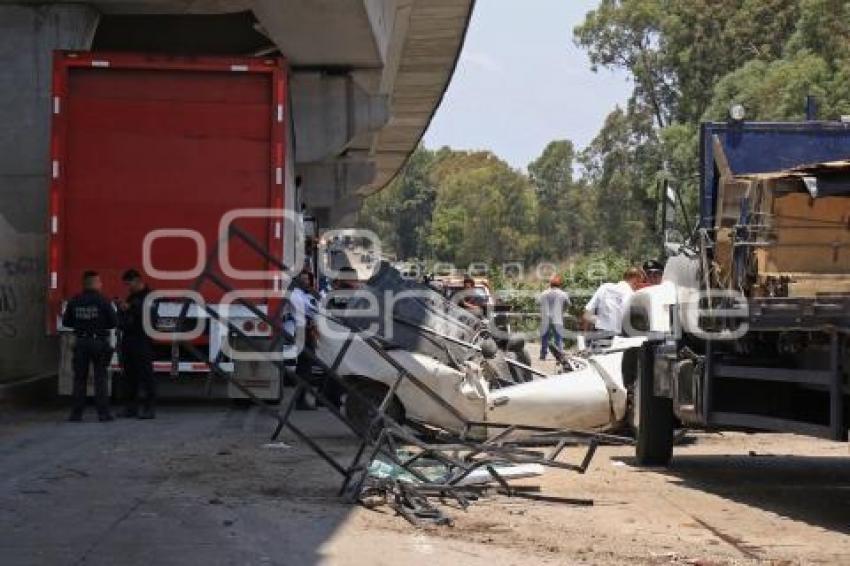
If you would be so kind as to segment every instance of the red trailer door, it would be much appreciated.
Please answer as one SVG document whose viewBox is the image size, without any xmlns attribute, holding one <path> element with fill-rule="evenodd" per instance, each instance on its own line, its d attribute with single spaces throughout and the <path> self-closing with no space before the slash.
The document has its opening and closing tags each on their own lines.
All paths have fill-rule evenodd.
<svg viewBox="0 0 850 566">
<path fill-rule="evenodd" d="M 108 296 L 123 295 L 120 274 L 129 267 L 143 268 L 142 245 L 146 235 L 156 229 L 185 229 L 201 235 L 208 248 L 214 245 L 220 220 L 230 210 L 248 208 L 283 208 L 283 105 L 285 90 L 283 65 L 280 59 L 180 58 L 127 55 L 57 52 L 55 56 L 53 146 L 53 181 L 50 205 L 50 299 L 52 323 L 62 301 L 77 291 L 82 272 L 90 268 L 101 272 Z M 190 270 L 199 260 L 195 242 L 186 238 L 158 239 L 152 247 L 152 264 L 160 271 Z M 254 219 L 239 222 L 255 239 L 282 253 L 280 220 Z M 253 271 L 270 269 L 264 260 L 234 243 L 230 251 L 234 267 Z M 156 280 L 150 282 L 158 289 L 188 288 L 191 280 Z M 269 289 L 270 282 L 229 280 L 235 288 Z M 216 302 L 221 292 L 211 288 L 202 290 L 207 301 Z"/>
</svg>

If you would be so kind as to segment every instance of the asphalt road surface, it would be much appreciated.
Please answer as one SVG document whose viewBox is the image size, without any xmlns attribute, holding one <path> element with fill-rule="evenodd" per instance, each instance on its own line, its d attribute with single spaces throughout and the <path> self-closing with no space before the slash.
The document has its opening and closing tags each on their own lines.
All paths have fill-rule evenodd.
<svg viewBox="0 0 850 566">
<path fill-rule="evenodd" d="M 288 437 L 285 444 L 267 445 L 274 424 L 255 409 L 222 404 L 200 403 L 164 405 L 155 421 L 121 420 L 101 425 L 90 412 L 85 424 L 64 423 L 65 407 L 0 407 L 0 563 L 4 566 L 43 565 L 299 565 L 322 564 L 386 565 L 613 564 L 647 564 L 850 563 L 850 459 L 847 445 L 787 435 L 695 435 L 689 445 L 680 447 L 670 470 L 640 470 L 632 466 L 629 447 L 602 447 L 586 476 L 553 470 L 530 482 L 547 494 L 594 499 L 594 507 L 578 507 L 497 497 L 475 502 L 467 512 L 449 507 L 455 526 L 417 530 L 385 508 L 374 510 L 343 504 L 336 496 L 340 478 L 305 447 Z M 296 419 L 336 455 L 351 454 L 353 441 L 325 412 L 296 413 Z M 569 448 L 563 458 L 579 459 L 579 448 Z"/>
</svg>

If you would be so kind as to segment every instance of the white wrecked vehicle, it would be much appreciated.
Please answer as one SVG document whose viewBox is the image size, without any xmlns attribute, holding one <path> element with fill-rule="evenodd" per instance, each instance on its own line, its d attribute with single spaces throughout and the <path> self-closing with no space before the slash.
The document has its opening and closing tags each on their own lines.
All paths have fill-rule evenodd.
<svg viewBox="0 0 850 566">
<path fill-rule="evenodd" d="M 323 362 L 350 381 L 367 398 L 378 405 L 398 379 L 399 371 L 386 357 L 391 359 L 457 411 L 468 422 L 476 422 L 593 431 L 616 427 L 626 417 L 627 395 L 621 372 L 623 352 L 638 345 L 643 338 L 616 338 L 610 350 L 585 357 L 567 356 L 560 365 L 562 373 L 547 376 L 517 361 L 515 352 L 525 345 L 510 338 L 494 340 L 485 324 L 426 287 L 402 279 L 397 272 L 385 263 L 364 288 L 342 308 L 328 308 L 319 315 L 320 336 L 316 353 Z M 465 425 L 438 400 L 405 378 L 395 391 L 388 412 L 397 420 L 434 426 L 459 433 Z M 345 408 L 348 417 L 365 431 L 370 409 L 349 398 Z M 353 326 L 364 334 L 355 334 L 347 329 Z M 362 336 L 374 337 L 370 345 Z"/>
</svg>

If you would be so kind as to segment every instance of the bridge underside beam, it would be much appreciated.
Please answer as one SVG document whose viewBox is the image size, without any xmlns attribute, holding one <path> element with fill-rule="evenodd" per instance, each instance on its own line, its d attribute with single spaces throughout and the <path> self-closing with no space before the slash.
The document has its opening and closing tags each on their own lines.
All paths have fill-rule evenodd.
<svg viewBox="0 0 850 566">
<path fill-rule="evenodd" d="M 271 55 L 281 52 L 293 68 L 292 95 L 296 153 L 294 170 L 302 177 L 303 199 L 324 228 L 351 225 L 365 196 L 387 184 L 417 145 L 448 83 L 467 28 L 474 0 L 93 0 L 74 3 L 59 1 L 0 0 L 0 151 L 0 380 L 33 375 L 55 366 L 56 352 L 44 334 L 45 258 L 46 207 L 50 172 L 49 141 L 51 54 L 54 49 L 89 49 L 190 54 Z"/>
</svg>

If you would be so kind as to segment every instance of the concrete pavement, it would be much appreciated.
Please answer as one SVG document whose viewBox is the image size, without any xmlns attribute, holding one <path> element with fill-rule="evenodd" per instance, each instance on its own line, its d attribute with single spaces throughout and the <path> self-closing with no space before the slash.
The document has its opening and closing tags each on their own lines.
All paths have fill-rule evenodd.
<svg viewBox="0 0 850 566">
<path fill-rule="evenodd" d="M 6 425 L 0 435 L 0 554 L 5 565 L 52 564 L 309 564 L 318 561 L 317 549 L 352 509 L 329 499 L 318 514 L 294 500 L 282 510 L 279 500 L 265 498 L 265 493 L 286 492 L 285 482 L 292 468 L 285 465 L 286 456 L 270 449 L 258 454 L 269 469 L 257 476 L 258 463 L 243 457 L 242 442 L 255 452 L 271 429 L 272 423 L 251 410 L 223 406 L 164 407 L 155 421 L 121 420 L 106 424 L 91 422 L 72 424 L 60 421 L 65 411 L 53 410 L 50 419 L 40 419 L 25 425 Z M 233 506 L 229 494 L 238 494 L 242 504 Z M 309 519 L 309 529 L 293 527 Z"/>
<path fill-rule="evenodd" d="M 631 466 L 631 448 L 602 446 L 586 476 L 553 471 L 532 482 L 548 494 L 595 499 L 595 507 L 576 507 L 496 497 L 474 503 L 467 512 L 446 508 L 457 524 L 452 528 L 416 530 L 385 507 L 374 511 L 341 503 L 336 496 L 340 478 L 305 447 L 288 438 L 285 445 L 266 446 L 274 423 L 254 409 L 214 403 L 164 405 L 155 421 L 123 420 L 100 425 L 90 411 L 84 424 L 65 423 L 66 409 L 57 404 L 23 409 L 0 405 L 0 562 L 3 566 L 46 565 L 299 565 L 319 564 L 406 565 L 597 564 L 675 564 L 850 563 L 850 462 L 846 445 L 788 435 L 754 434 L 696 435 L 694 443 L 679 448 L 670 470 L 640 470 Z M 353 439 L 323 411 L 297 413 L 298 422 L 337 456 L 351 454 Z M 581 456 L 579 448 L 568 448 L 563 457 L 572 461 Z"/>
</svg>

